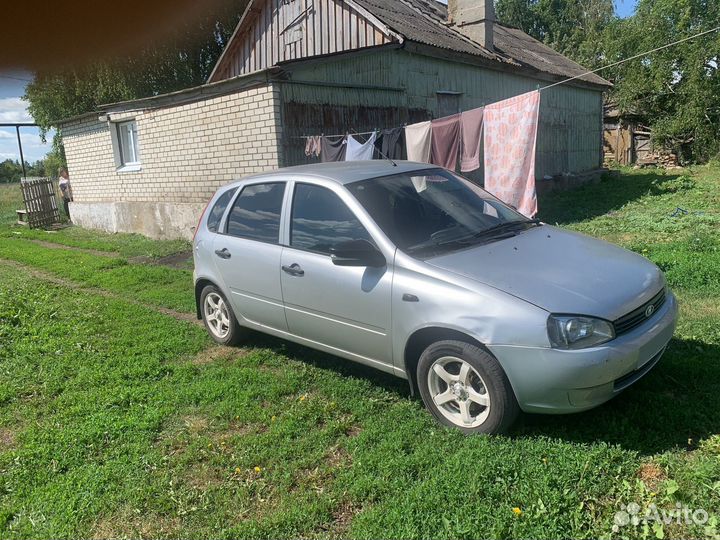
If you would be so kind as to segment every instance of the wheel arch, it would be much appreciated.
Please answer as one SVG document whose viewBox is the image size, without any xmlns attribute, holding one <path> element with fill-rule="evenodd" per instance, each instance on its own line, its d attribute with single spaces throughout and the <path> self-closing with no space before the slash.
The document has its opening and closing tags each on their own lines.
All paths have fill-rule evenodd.
<svg viewBox="0 0 720 540">
<path fill-rule="evenodd" d="M 477 346 L 492 355 L 488 348 L 481 342 L 472 336 L 464 332 L 451 328 L 436 326 L 431 326 L 419 329 L 412 333 L 407 340 L 404 351 L 404 367 L 410 387 L 411 394 L 415 395 L 419 393 L 417 378 L 417 367 L 419 359 L 423 351 L 430 345 L 438 341 L 451 340 L 459 341 Z"/>
<path fill-rule="evenodd" d="M 211 285 L 219 288 L 217 284 L 211 280 L 206 278 L 199 278 L 195 283 L 194 293 L 195 293 L 196 312 L 196 316 L 198 320 L 202 319 L 202 315 L 200 302 L 200 298 L 203 290 L 206 286 Z"/>
</svg>

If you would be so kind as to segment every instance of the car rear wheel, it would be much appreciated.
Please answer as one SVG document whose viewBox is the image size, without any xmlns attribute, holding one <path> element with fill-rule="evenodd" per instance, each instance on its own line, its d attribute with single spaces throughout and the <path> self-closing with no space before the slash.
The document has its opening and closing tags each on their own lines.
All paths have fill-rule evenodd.
<svg viewBox="0 0 720 540">
<path fill-rule="evenodd" d="M 211 338 L 216 342 L 223 345 L 237 345 L 244 335 L 243 329 L 238 325 L 237 320 L 230 306 L 222 292 L 215 285 L 207 285 L 203 290 L 201 294 L 201 312 L 203 321 L 208 332 Z"/>
<path fill-rule="evenodd" d="M 418 363 L 417 372 L 417 381 L 424 404 L 437 420 L 446 425 L 457 428 L 468 434 L 480 433 L 491 434 L 502 433 L 510 427 L 519 414 L 519 407 L 507 377 L 496 359 L 486 351 L 472 344 L 451 340 L 433 343 L 423 352 Z"/>
</svg>

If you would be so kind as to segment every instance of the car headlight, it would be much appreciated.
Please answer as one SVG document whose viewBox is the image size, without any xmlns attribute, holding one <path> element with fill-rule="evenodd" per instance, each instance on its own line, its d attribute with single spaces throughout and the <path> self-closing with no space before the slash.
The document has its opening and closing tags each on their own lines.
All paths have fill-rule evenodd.
<svg viewBox="0 0 720 540">
<path fill-rule="evenodd" d="M 550 315 L 547 322 L 548 334 L 552 347 L 562 349 L 580 349 L 599 345 L 615 338 L 614 327 L 610 322 L 600 319 L 583 316 Z"/>
</svg>

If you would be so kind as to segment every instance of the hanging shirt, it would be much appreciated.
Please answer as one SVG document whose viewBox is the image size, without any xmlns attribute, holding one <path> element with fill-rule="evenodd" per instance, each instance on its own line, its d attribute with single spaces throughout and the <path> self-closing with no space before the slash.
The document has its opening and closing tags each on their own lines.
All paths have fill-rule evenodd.
<svg viewBox="0 0 720 540">
<path fill-rule="evenodd" d="M 381 157 L 385 157 L 393 160 L 398 159 L 402 159 L 402 151 L 404 144 L 404 128 L 393 128 L 381 131 L 380 144 Z"/>
<path fill-rule="evenodd" d="M 344 161 L 347 146 L 345 136 L 340 137 L 336 137 L 332 139 L 323 136 L 321 139 L 321 146 L 320 157 L 322 162 L 327 162 Z"/>
<path fill-rule="evenodd" d="M 373 155 L 375 148 L 376 133 L 372 133 L 366 142 L 362 143 L 350 134 L 347 139 L 347 147 L 345 161 L 369 160 L 373 159 Z"/>
<path fill-rule="evenodd" d="M 485 189 L 504 202 L 513 206 L 525 216 L 532 217 L 537 213 L 537 203 L 535 183 L 535 157 L 540 97 L 540 91 L 534 91 L 486 106 L 484 114 L 484 161 Z"/>
<path fill-rule="evenodd" d="M 407 126 L 405 129 L 405 134 L 407 153 L 407 160 L 428 163 L 429 163 L 431 155 L 431 140 L 432 134 L 430 121 L 426 121 Z"/>
<path fill-rule="evenodd" d="M 461 112 L 462 150 L 460 171 L 465 172 L 474 171 L 480 167 L 480 146 L 483 123 L 484 108 L 483 107 Z"/>
<path fill-rule="evenodd" d="M 312 137 L 307 137 L 305 149 L 305 155 L 309 157 L 317 157 L 320 155 L 321 147 L 321 136 L 310 136 Z"/>
<path fill-rule="evenodd" d="M 431 152 L 431 162 L 452 171 L 456 169 L 461 143 L 460 114 L 457 114 L 437 119 L 431 122 L 432 131 Z"/>
</svg>

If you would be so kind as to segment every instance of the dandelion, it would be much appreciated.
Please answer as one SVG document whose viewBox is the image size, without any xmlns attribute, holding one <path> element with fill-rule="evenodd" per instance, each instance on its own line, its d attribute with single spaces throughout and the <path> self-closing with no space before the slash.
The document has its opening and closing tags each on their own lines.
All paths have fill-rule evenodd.
<svg viewBox="0 0 720 540">
<path fill-rule="evenodd" d="M 238 474 L 240 474 L 242 471 L 240 467 L 236 467 L 235 469 L 235 473 Z"/>
<path fill-rule="evenodd" d="M 522 510 L 518 507 L 514 507 L 513 509 L 512 507 L 512 511 L 515 516 L 518 517 L 522 514 Z"/>
<path fill-rule="evenodd" d="M 255 466 L 254 469 L 256 473 L 260 473 L 262 470 L 262 468 L 258 466 Z"/>
<path fill-rule="evenodd" d="M 274 422 L 276 421 L 276 417 L 274 414 L 271 418 L 271 421 Z"/>
<path fill-rule="evenodd" d="M 307 396 L 307 394 L 303 394 L 299 399 L 301 402 L 305 400 Z"/>
</svg>

